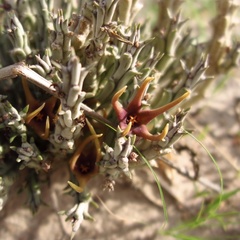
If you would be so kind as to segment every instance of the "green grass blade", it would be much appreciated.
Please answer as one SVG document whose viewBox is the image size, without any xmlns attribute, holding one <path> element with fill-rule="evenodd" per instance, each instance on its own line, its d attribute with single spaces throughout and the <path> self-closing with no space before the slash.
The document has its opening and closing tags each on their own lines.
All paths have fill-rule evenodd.
<svg viewBox="0 0 240 240">
<path fill-rule="evenodd" d="M 134 148 L 137 152 L 142 158 L 153 175 L 155 181 L 157 185 L 160 195 L 161 199 L 162 199 L 163 207 L 165 222 L 168 222 L 168 216 L 166 204 L 164 197 L 164 196 L 160 182 L 157 175 L 153 169 L 151 165 L 141 152 L 134 146 Z"/>
<path fill-rule="evenodd" d="M 201 147 L 206 151 L 206 152 L 214 164 L 217 170 L 220 180 L 220 186 L 221 192 L 219 200 L 221 203 L 221 198 L 223 191 L 223 179 L 220 168 L 219 167 L 215 159 L 209 151 L 202 142 L 198 140 L 195 136 L 186 130 L 184 131 L 202 146 Z"/>
</svg>

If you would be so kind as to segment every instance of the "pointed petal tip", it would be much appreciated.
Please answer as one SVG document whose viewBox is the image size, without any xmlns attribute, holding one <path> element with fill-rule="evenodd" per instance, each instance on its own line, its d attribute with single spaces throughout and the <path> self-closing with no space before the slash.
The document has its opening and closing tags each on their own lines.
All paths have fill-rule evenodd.
<svg viewBox="0 0 240 240">
<path fill-rule="evenodd" d="M 76 232 L 72 232 L 71 235 L 71 236 L 70 240 L 73 240 L 76 234 Z"/>
<path fill-rule="evenodd" d="M 155 79 L 153 78 L 155 77 L 148 77 L 143 81 L 149 83 L 150 82 Z"/>
<path fill-rule="evenodd" d="M 169 124 L 166 124 L 164 128 L 161 133 L 157 135 L 153 135 L 149 137 L 149 140 L 156 141 L 164 141 L 164 139 L 167 135 L 169 128 Z"/>
<path fill-rule="evenodd" d="M 72 189 L 73 188 L 76 192 L 80 193 L 83 192 L 83 188 L 82 188 L 79 186 L 78 186 L 70 181 L 68 181 L 68 183 Z"/>
<path fill-rule="evenodd" d="M 146 89 L 149 84 L 154 78 L 152 77 L 147 77 L 142 83 L 139 88 L 138 88 L 134 97 L 127 107 L 127 111 L 130 112 L 136 112 L 141 108 L 142 100 L 144 94 Z"/>
<path fill-rule="evenodd" d="M 133 123 L 130 121 L 125 129 L 123 130 L 122 135 L 124 137 L 129 134 L 130 130 L 131 130 L 132 126 Z"/>
<path fill-rule="evenodd" d="M 32 119 L 38 115 L 45 106 L 45 103 L 43 103 L 43 104 L 33 111 L 31 113 L 27 114 L 25 120 L 26 124 L 28 124 Z"/>
<path fill-rule="evenodd" d="M 112 99 L 112 103 L 118 101 L 119 97 L 126 91 L 127 87 L 128 86 L 124 86 L 124 87 L 117 91 L 114 95 Z"/>
<path fill-rule="evenodd" d="M 182 95 L 183 99 L 187 98 L 189 95 L 190 97 L 191 91 L 190 89 L 187 89 L 186 93 L 185 93 Z"/>
<path fill-rule="evenodd" d="M 166 136 L 168 132 L 169 128 L 169 124 L 166 124 L 163 130 L 160 134 L 154 135 L 149 132 L 146 126 L 147 125 L 142 125 L 138 128 L 136 128 L 133 130 L 133 134 L 134 133 L 138 136 L 146 139 L 152 141 L 163 141 L 163 140 Z"/>
<path fill-rule="evenodd" d="M 42 139 L 47 140 L 50 134 L 50 121 L 49 116 L 47 116 L 45 124 L 45 131 L 43 135 L 42 136 L 41 135 Z"/>
<path fill-rule="evenodd" d="M 167 123 L 164 128 L 161 134 L 159 135 L 160 139 L 161 140 L 162 140 L 166 137 L 169 130 L 169 124 Z"/>
</svg>

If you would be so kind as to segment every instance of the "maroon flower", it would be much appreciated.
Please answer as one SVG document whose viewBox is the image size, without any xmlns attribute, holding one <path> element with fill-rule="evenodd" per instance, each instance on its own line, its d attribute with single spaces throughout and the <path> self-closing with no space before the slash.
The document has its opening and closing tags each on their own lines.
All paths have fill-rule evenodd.
<svg viewBox="0 0 240 240">
<path fill-rule="evenodd" d="M 77 180 L 79 185 L 77 185 L 69 181 L 68 182 L 71 187 L 76 191 L 81 193 L 84 189 L 86 185 L 92 178 L 98 174 L 99 168 L 96 164 L 100 161 L 101 155 L 101 149 L 100 142 L 98 139 L 103 135 L 101 134 L 96 134 L 96 133 L 93 127 L 87 119 L 86 118 L 86 122 L 90 131 L 91 135 L 87 137 L 82 141 L 79 144 L 76 150 L 70 160 L 70 168 Z"/>
<path fill-rule="evenodd" d="M 113 96 L 112 100 L 112 104 L 118 118 L 120 127 L 123 131 L 123 137 L 130 133 L 136 134 L 137 136 L 154 141 L 159 141 L 163 139 L 167 135 L 168 129 L 168 124 L 166 125 L 161 133 L 157 135 L 152 135 L 148 130 L 146 125 L 153 119 L 159 115 L 165 112 L 175 106 L 189 96 L 190 92 L 186 91 L 182 96 L 167 104 L 163 106 L 156 109 L 150 110 L 152 109 L 147 109 L 143 110 L 141 102 L 146 89 L 149 84 L 154 78 L 148 76 L 144 81 L 140 87 L 137 91 L 133 99 L 125 109 L 119 101 L 118 101 L 120 96 L 124 93 L 127 87 L 127 85 L 121 89 Z"/>
<path fill-rule="evenodd" d="M 59 110 L 59 101 L 56 97 L 52 97 L 48 99 L 45 101 L 39 101 L 34 98 L 28 86 L 27 81 L 26 79 L 22 79 L 23 88 L 25 93 L 26 101 L 29 107 L 28 112 L 25 119 L 26 124 L 30 126 L 36 133 L 38 135 L 44 140 L 48 139 L 50 132 L 50 128 L 53 127 L 57 119 L 57 113 Z M 55 109 L 58 108 L 57 110 Z"/>
</svg>

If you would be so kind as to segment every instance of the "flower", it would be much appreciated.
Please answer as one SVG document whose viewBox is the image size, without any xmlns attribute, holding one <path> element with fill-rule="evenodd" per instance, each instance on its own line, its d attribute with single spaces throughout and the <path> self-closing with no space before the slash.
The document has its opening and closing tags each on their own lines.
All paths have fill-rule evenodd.
<svg viewBox="0 0 240 240">
<path fill-rule="evenodd" d="M 27 83 L 27 80 L 23 78 L 22 81 L 24 91 L 26 99 L 26 101 L 29 107 L 28 112 L 25 119 L 25 123 L 31 127 L 36 133 L 38 135 L 43 139 L 48 139 L 50 132 L 50 128 L 53 126 L 57 119 L 57 113 L 59 110 L 59 101 L 55 96 L 51 97 L 45 101 L 41 102 L 35 99 L 31 93 L 31 92 Z"/>
<path fill-rule="evenodd" d="M 182 95 L 182 96 L 163 106 L 153 110 L 149 109 L 142 110 L 142 103 L 141 103 L 144 93 L 149 83 L 155 78 L 149 77 L 144 80 L 144 81 L 138 90 L 132 101 L 128 105 L 125 109 L 119 101 L 118 101 L 120 96 L 124 93 L 127 87 L 127 85 L 121 89 L 113 96 L 112 101 L 112 105 L 115 111 L 119 121 L 120 128 L 123 130 L 122 135 L 125 136 L 130 133 L 136 134 L 138 136 L 150 140 L 155 141 L 159 141 L 163 139 L 166 135 L 168 131 L 168 124 L 166 125 L 161 133 L 157 135 L 152 135 L 148 130 L 146 125 L 153 119 L 159 115 L 165 112 L 175 106 L 189 96 L 190 92 L 188 91 Z"/>
<path fill-rule="evenodd" d="M 89 136 L 84 140 L 79 145 L 70 160 L 70 168 L 78 180 L 79 186 L 69 181 L 68 182 L 71 187 L 76 191 L 80 193 L 84 190 L 84 188 L 89 180 L 97 174 L 99 167 L 95 164 L 100 161 L 101 155 L 100 141 L 97 139 L 103 135 L 101 134 L 96 134 L 96 133 L 93 127 L 87 119 L 86 118 L 86 122 L 92 135 Z M 91 142 L 93 142 L 94 146 L 92 146 Z M 91 150 L 95 147 L 95 151 Z"/>
</svg>

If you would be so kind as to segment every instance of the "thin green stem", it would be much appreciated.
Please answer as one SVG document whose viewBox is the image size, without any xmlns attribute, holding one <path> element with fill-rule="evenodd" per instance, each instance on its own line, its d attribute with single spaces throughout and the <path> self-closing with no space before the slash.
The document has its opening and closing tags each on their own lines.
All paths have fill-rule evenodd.
<svg viewBox="0 0 240 240">
<path fill-rule="evenodd" d="M 161 199 L 162 199 L 164 214 L 165 222 L 168 222 L 168 216 L 166 204 L 164 197 L 164 196 L 160 182 L 157 175 L 153 169 L 150 163 L 149 162 L 137 148 L 135 145 L 134 148 L 137 152 L 142 158 L 153 175 L 155 181 L 157 185 L 160 195 Z"/>
</svg>

